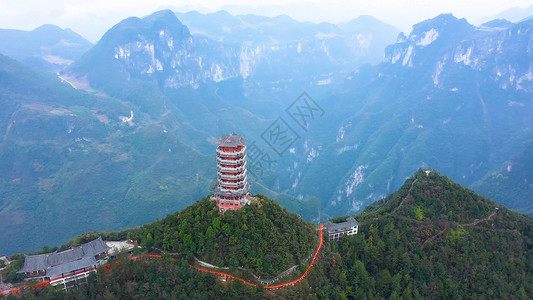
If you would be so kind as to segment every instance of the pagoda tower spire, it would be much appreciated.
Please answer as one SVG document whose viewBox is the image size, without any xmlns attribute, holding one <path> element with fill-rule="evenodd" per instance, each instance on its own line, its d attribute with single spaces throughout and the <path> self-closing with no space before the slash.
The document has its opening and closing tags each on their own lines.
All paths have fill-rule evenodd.
<svg viewBox="0 0 533 300">
<path fill-rule="evenodd" d="M 216 144 L 219 144 L 216 151 L 217 163 L 217 184 L 216 184 L 213 197 L 220 211 L 224 211 L 230 209 L 239 209 L 243 206 L 250 203 L 249 197 L 250 191 L 250 185 L 248 182 L 247 173 L 246 148 L 245 143 L 246 139 L 234 133 L 227 135 L 222 135 Z"/>
</svg>

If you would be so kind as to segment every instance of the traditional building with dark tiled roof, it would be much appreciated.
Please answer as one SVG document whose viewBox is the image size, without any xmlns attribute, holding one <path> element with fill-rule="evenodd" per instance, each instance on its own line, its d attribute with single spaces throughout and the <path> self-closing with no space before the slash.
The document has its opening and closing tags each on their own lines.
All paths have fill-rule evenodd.
<svg viewBox="0 0 533 300">
<path fill-rule="evenodd" d="M 81 274 L 85 275 L 89 272 L 95 270 L 97 266 L 101 264 L 103 258 L 107 257 L 108 251 L 110 248 L 100 237 L 92 241 L 64 251 L 35 255 L 29 255 L 25 256 L 25 261 L 23 266 L 17 273 L 24 273 L 27 278 L 41 278 L 44 280 L 49 279 L 51 284 L 61 279 L 61 283 L 65 283 L 65 279 L 75 275 Z"/>
<path fill-rule="evenodd" d="M 324 225 L 327 231 L 329 240 L 333 240 L 338 241 L 342 236 L 347 235 L 353 235 L 358 233 L 359 222 L 352 217 L 348 217 L 345 222 L 337 223 L 333 223 L 329 221 Z"/>
</svg>

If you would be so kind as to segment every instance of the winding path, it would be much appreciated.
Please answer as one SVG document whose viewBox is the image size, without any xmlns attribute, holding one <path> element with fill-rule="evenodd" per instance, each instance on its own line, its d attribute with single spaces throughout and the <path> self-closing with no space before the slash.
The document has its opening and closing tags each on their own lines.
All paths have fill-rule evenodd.
<svg viewBox="0 0 533 300">
<path fill-rule="evenodd" d="M 488 216 L 484 218 L 480 219 L 477 219 L 470 223 L 461 224 L 457 224 L 460 226 L 466 226 L 471 227 L 475 226 L 480 223 L 488 220 L 492 220 L 496 214 L 497 214 L 498 210 L 496 210 Z M 421 247 L 424 248 L 425 245 L 429 242 L 434 240 L 439 236 L 443 234 L 448 230 L 450 224 L 446 224 L 444 229 L 440 231 L 436 234 L 430 237 L 424 241 Z"/>
<path fill-rule="evenodd" d="M 429 242 L 434 240 L 439 236 L 446 232 L 448 228 L 448 225 L 446 225 L 446 227 L 442 230 L 436 234 L 430 237 L 424 241 L 421 247 L 421 248 L 425 248 L 423 247 Z"/>
<path fill-rule="evenodd" d="M 405 200 L 406 201 L 411 194 L 411 192 L 415 183 L 417 182 L 418 178 L 416 178 L 412 183 L 408 191 L 407 195 L 403 198 L 401 202 L 390 214 L 394 214 L 399 208 L 401 208 Z"/>
<path fill-rule="evenodd" d="M 473 222 L 465 224 L 459 224 L 463 226 L 468 226 L 470 227 L 475 226 L 479 223 L 488 220 L 493 219 L 495 215 L 496 215 L 498 211 L 496 209 L 492 214 L 487 217 L 473 221 Z"/>
<path fill-rule="evenodd" d="M 303 274 L 297 279 L 289 282 L 271 286 L 263 286 L 264 289 L 275 289 L 287 286 L 292 285 L 302 280 L 308 273 L 313 266 L 320 250 L 323 244 L 323 224 L 320 224 L 319 229 L 319 244 L 312 258 L 311 262 Z M 51 281 L 56 280 L 63 278 L 64 277 L 59 277 L 53 279 L 44 281 L 31 285 L 5 290 L 0 291 L 0 295 L 6 295 L 11 293 L 18 292 L 25 289 L 32 288 L 43 287 L 49 284 Z M 248 285 L 252 286 L 257 287 L 258 285 L 233 275 L 223 272 L 214 271 L 198 267 L 194 265 L 190 264 L 189 266 L 199 271 L 209 273 L 226 276 L 240 281 Z M 151 254 L 145 255 L 138 255 L 127 259 L 135 261 L 142 258 L 161 258 L 161 255 Z M 121 261 L 115 261 L 117 262 L 106 264 L 101 266 L 102 269 L 110 270 L 112 265 L 121 263 Z M 73 276 L 74 275 L 64 276 L 65 277 Z M 175 261 L 177 259 L 172 259 Z M 91 269 L 91 271 L 96 269 Z"/>
<path fill-rule="evenodd" d="M 289 282 L 271 286 L 263 286 L 264 289 L 275 289 L 292 285 L 302 280 L 308 273 L 313 266 L 323 243 L 323 224 L 320 224 L 319 231 L 319 244 L 308 267 L 304 273 L 297 279 Z M 231 278 L 239 280 L 242 282 L 251 286 L 257 287 L 258 285 L 250 282 L 243 279 L 224 272 L 221 272 L 204 269 L 193 265 L 189 265 L 199 271 L 214 274 L 227 276 Z"/>
</svg>

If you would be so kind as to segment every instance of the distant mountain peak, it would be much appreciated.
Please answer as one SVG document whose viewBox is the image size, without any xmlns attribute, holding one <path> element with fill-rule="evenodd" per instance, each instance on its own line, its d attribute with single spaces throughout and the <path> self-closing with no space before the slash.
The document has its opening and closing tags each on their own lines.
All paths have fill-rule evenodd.
<svg viewBox="0 0 533 300">
<path fill-rule="evenodd" d="M 368 15 L 361 15 L 356 18 L 344 23 L 339 24 L 339 27 L 347 31 L 354 32 L 361 31 L 369 33 L 370 29 L 384 31 L 388 30 L 394 32 L 398 32 L 400 31 L 391 25 L 384 23 L 378 19 L 372 16 Z"/>
<path fill-rule="evenodd" d="M 281 21 L 284 22 L 296 22 L 295 20 L 288 15 L 286 14 L 283 14 L 279 15 L 273 18 L 275 20 Z"/>
<path fill-rule="evenodd" d="M 102 38 L 97 46 L 107 45 L 107 47 L 118 47 L 123 44 L 135 41 L 139 42 L 148 41 L 153 41 L 166 35 L 168 48 L 172 48 L 174 41 L 190 39 L 191 35 L 188 28 L 180 21 L 172 11 L 168 9 L 156 12 L 148 16 L 142 18 L 132 17 L 123 20 L 109 30 Z"/>
<path fill-rule="evenodd" d="M 505 19 L 496 19 L 482 24 L 481 27 L 494 28 L 506 28 L 510 27 L 514 25 L 514 23 L 509 21 Z"/>
<path fill-rule="evenodd" d="M 44 24 L 40 26 L 39 26 L 32 30 L 33 31 L 35 32 L 44 30 L 49 31 L 55 30 L 56 31 L 62 31 L 64 30 L 60 27 L 56 25 L 52 24 Z"/>
<path fill-rule="evenodd" d="M 233 17 L 228 11 L 224 10 L 218 10 L 220 11 L 216 11 L 216 12 L 212 14 L 217 15 L 218 15 L 226 17 Z"/>
<path fill-rule="evenodd" d="M 533 5 L 530 5 L 526 7 L 516 7 L 510 8 L 497 14 L 490 17 L 484 18 L 479 23 L 484 22 L 489 20 L 500 19 L 504 19 L 508 20 L 512 22 L 518 22 L 532 16 L 533 14 Z"/>
<path fill-rule="evenodd" d="M 397 43 L 386 48 L 384 62 L 388 62 L 394 64 L 399 63 L 403 66 L 413 67 L 418 63 L 422 63 L 428 60 L 424 58 L 433 58 L 434 54 L 434 50 L 426 50 L 423 48 L 434 49 L 439 49 L 442 51 L 447 48 L 452 48 L 466 38 L 475 31 L 476 27 L 468 23 L 466 19 L 458 19 L 450 13 L 448 14 L 441 14 L 431 19 L 415 24 L 410 34 L 406 36 L 402 33 L 398 34 Z"/>
<path fill-rule="evenodd" d="M 380 23 L 382 22 L 373 16 L 369 15 L 361 15 L 343 24 L 344 25 L 357 25 L 364 24 L 368 25 L 368 23 Z"/>
<path fill-rule="evenodd" d="M 376 20 L 374 25 L 364 24 L 356 30 L 344 31 L 336 25 L 329 23 L 316 24 L 308 22 L 299 22 L 286 15 L 273 17 L 255 16 L 233 16 L 226 11 L 207 14 L 201 14 L 197 12 L 175 13 L 169 10 L 163 10 L 141 18 L 128 18 L 111 28 L 102 38 L 98 44 L 70 69 L 77 77 L 83 74 L 94 73 L 98 67 L 104 73 L 117 75 L 121 82 L 126 82 L 132 79 L 148 79 L 164 90 L 186 87 L 198 88 L 203 83 L 217 83 L 228 79 L 241 78 L 276 78 L 271 90 L 278 90 L 277 85 L 283 85 L 306 73 L 313 85 L 330 84 L 334 79 L 331 74 L 351 71 L 354 65 L 369 61 L 377 62 L 381 59 L 380 50 L 392 41 L 397 32 L 394 28 Z M 89 82 L 99 81 L 91 85 L 98 89 L 107 84 L 101 77 L 89 75 Z M 103 65 L 99 57 L 104 56 L 109 60 Z M 313 70 L 311 73 L 300 71 L 305 69 Z M 343 78 L 345 74 L 339 74 L 338 78 Z M 291 65 L 297 63 L 298 69 Z"/>
<path fill-rule="evenodd" d="M 54 73 L 55 74 L 71 63 L 92 47 L 92 44 L 81 36 L 70 29 L 62 29 L 61 27 L 51 24 L 44 24 L 30 31 L 5 29 L 0 29 L 0 42 L 2 54 L 16 59 L 28 65 L 38 69 Z"/>
<path fill-rule="evenodd" d="M 449 32 L 450 35 L 454 34 L 461 35 L 466 31 L 473 30 L 474 26 L 468 23 L 468 21 L 464 18 L 459 19 L 454 16 L 450 13 L 445 14 L 441 14 L 435 17 L 413 25 L 413 29 L 410 35 L 417 34 L 428 31 L 432 29 L 436 29 L 442 32 Z"/>
<path fill-rule="evenodd" d="M 172 10 L 168 9 L 164 9 L 155 12 L 144 18 L 151 18 L 149 17 L 158 18 L 162 18 L 177 19 L 177 17 L 175 17 L 175 13 Z"/>
<path fill-rule="evenodd" d="M 162 29 L 174 33 L 175 37 L 184 38 L 189 38 L 190 34 L 189 29 L 184 25 L 181 22 L 172 11 L 167 9 L 165 10 L 159 11 L 142 18 L 134 17 L 130 17 L 123 20 L 106 32 L 98 44 L 105 43 L 120 43 L 129 41 L 141 35 L 157 35 Z"/>
<path fill-rule="evenodd" d="M 168 9 L 158 11 L 150 15 L 143 18 L 143 20 L 144 20 L 153 24 L 154 25 L 160 25 L 165 24 L 165 25 L 181 27 L 184 26 L 181 22 L 176 16 L 175 13 Z"/>
<path fill-rule="evenodd" d="M 193 39 L 188 27 L 182 23 L 171 10 L 162 10 L 140 19 L 135 17 L 125 19 L 109 30 L 102 38 L 99 43 L 69 70 L 76 77 L 95 72 L 96 68 L 101 72 L 112 74 L 124 81 L 128 81 L 132 79 L 142 79 L 157 80 L 157 84 L 164 89 L 169 88 L 190 87 L 197 88 L 200 83 L 211 80 L 217 82 L 227 78 L 233 78 L 238 76 L 238 69 L 234 65 L 233 53 L 229 58 L 223 54 L 214 54 L 209 41 Z M 98 87 L 108 84 L 99 76 L 89 76 L 89 80 L 94 86 Z M 108 61 L 104 64 L 101 63 L 103 56 Z M 210 52 L 211 56 L 205 55 L 206 51 Z"/>
</svg>

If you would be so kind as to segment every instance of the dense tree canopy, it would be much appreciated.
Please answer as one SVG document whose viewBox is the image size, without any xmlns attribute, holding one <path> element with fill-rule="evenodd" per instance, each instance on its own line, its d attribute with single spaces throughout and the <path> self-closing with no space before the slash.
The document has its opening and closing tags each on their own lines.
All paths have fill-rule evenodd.
<svg viewBox="0 0 533 300">
<path fill-rule="evenodd" d="M 222 214 L 213 202 L 207 197 L 178 213 L 168 216 L 164 219 L 131 231 L 129 237 L 138 241 L 140 245 L 149 248 L 157 248 L 172 252 L 176 252 L 187 258 L 194 256 L 215 265 L 234 268 L 241 267 L 251 271 L 258 276 L 272 277 L 301 262 L 311 254 L 318 244 L 318 235 L 316 231 L 316 226 L 306 222 L 297 215 L 289 213 L 276 202 L 260 195 L 251 204 L 237 211 L 228 211 Z"/>
<path fill-rule="evenodd" d="M 292 286 L 272 291 L 246 285 L 239 281 L 221 281 L 215 276 L 198 272 L 188 266 L 190 256 L 195 256 L 224 265 L 237 266 L 242 265 L 258 273 L 263 272 L 270 275 L 305 257 L 316 245 L 314 225 L 305 223 L 265 197 L 240 211 L 220 215 L 213 203 L 206 198 L 177 214 L 129 232 L 130 237 L 137 238 L 147 249 L 155 246 L 183 254 L 175 260 L 164 257 L 158 260 L 129 262 L 114 266 L 111 270 L 98 272 L 97 279 L 67 293 L 50 287 L 40 290 L 31 290 L 32 296 L 48 299 L 138 298 L 183 299 L 193 298 L 242 299 L 275 298 L 298 299 L 467 299 L 531 299 L 533 294 L 533 221 L 531 217 L 513 212 L 451 181 L 434 170 L 422 170 L 408 180 L 400 190 L 370 207 L 356 217 L 360 223 L 360 234 L 341 238 L 339 242 L 326 242 L 320 253 L 316 264 L 302 281 Z M 249 255 L 240 257 L 234 253 Z"/>
</svg>

